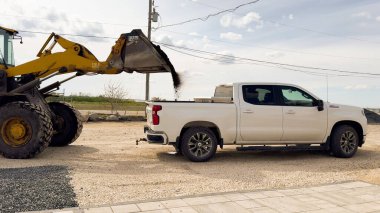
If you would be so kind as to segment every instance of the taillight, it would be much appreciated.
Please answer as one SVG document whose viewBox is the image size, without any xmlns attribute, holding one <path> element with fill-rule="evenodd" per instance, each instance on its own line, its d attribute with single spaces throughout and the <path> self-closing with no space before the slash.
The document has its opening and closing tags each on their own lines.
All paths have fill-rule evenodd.
<svg viewBox="0 0 380 213">
<path fill-rule="evenodd" d="M 153 105 L 152 110 L 152 119 L 153 125 L 159 125 L 160 121 L 158 113 L 158 111 L 162 110 L 162 106 L 160 105 Z"/>
</svg>

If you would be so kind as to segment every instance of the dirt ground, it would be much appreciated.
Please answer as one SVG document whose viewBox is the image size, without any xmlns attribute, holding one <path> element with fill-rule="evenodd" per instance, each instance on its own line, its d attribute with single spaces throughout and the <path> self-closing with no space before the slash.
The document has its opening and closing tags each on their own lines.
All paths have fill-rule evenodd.
<svg viewBox="0 0 380 213">
<path fill-rule="evenodd" d="M 0 168 L 14 168 L 51 165 L 58 166 L 66 166 L 70 168 L 71 185 L 73 186 L 77 201 L 82 207 L 131 201 L 221 192 L 305 186 L 353 180 L 362 180 L 380 185 L 380 125 L 370 125 L 366 144 L 358 152 L 354 158 L 348 159 L 338 159 L 321 152 L 237 152 L 234 147 L 227 147 L 223 150 L 219 150 L 216 156 L 212 161 L 205 163 L 194 163 L 187 161 L 184 157 L 174 155 L 170 153 L 174 150 L 171 146 L 153 145 L 143 143 L 136 145 L 136 139 L 143 137 L 143 122 L 112 123 L 107 122 L 103 123 L 86 123 L 81 137 L 73 144 L 67 147 L 57 148 L 49 148 L 36 158 L 27 160 L 11 160 L 0 157 Z"/>
</svg>

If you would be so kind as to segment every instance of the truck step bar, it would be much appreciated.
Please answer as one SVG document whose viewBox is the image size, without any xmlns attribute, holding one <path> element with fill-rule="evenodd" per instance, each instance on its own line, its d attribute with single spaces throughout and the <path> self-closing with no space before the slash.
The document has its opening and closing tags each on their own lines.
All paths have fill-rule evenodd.
<svg viewBox="0 0 380 213">
<path fill-rule="evenodd" d="M 291 145 L 293 146 L 244 146 L 236 147 L 236 150 L 239 151 L 323 151 L 327 150 L 325 146 L 301 146 L 297 146 Z"/>
</svg>

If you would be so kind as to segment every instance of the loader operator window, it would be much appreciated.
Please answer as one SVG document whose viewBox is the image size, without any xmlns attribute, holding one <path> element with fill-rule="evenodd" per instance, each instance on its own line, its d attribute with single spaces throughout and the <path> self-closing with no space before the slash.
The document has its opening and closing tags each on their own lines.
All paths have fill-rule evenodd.
<svg viewBox="0 0 380 213">
<path fill-rule="evenodd" d="M 246 85 L 244 86 L 243 87 L 243 97 L 245 102 L 256 105 L 275 105 L 274 95 L 272 86 L 260 85 Z"/>
<path fill-rule="evenodd" d="M 4 31 L 2 30 L 0 30 L 0 63 L 3 64 L 4 64 L 4 60 L 5 61 L 7 65 L 14 66 L 14 59 L 13 52 L 12 37 Z"/>
</svg>

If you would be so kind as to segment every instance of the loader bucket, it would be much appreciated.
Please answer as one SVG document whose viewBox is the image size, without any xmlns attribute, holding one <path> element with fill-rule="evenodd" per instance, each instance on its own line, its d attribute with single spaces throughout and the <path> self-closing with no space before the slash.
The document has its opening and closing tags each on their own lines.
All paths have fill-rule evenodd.
<svg viewBox="0 0 380 213">
<path fill-rule="evenodd" d="M 149 41 L 147 37 L 143 33 L 140 29 L 136 29 L 128 33 L 120 35 L 125 38 L 125 43 L 120 56 L 123 64 L 123 66 L 121 69 L 127 72 L 131 72 L 135 71 L 141 73 L 153 73 L 170 72 L 172 75 L 174 86 L 175 88 L 179 87 L 181 82 L 179 77 L 174 68 L 167 55 L 161 50 L 160 46 L 156 45 Z"/>
</svg>

